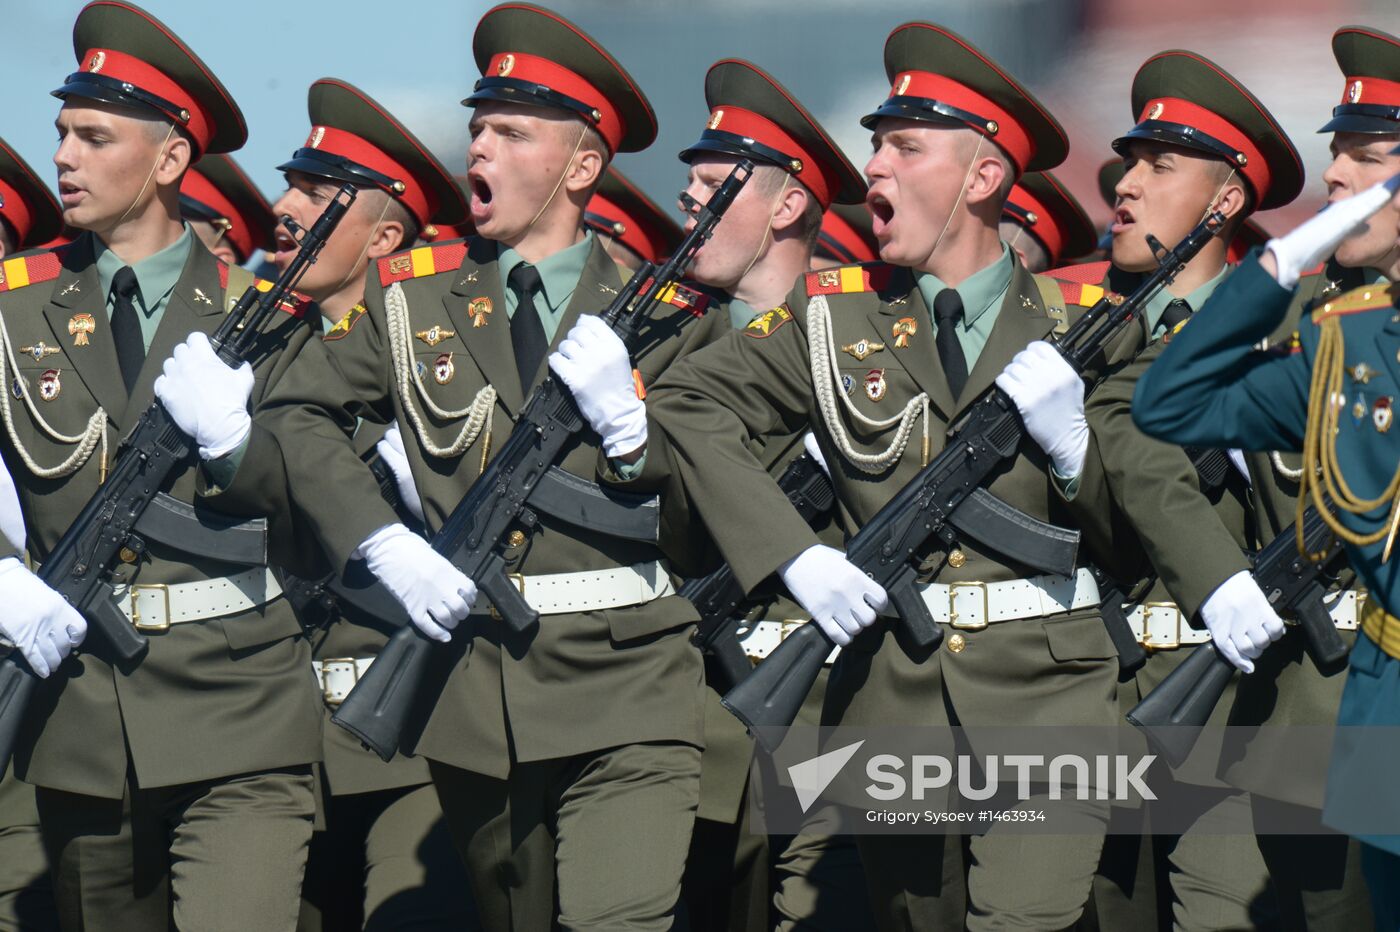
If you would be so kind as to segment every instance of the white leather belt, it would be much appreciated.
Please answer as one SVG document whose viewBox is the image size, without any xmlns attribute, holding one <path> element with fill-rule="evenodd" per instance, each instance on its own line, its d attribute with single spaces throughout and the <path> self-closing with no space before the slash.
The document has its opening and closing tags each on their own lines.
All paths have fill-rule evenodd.
<svg viewBox="0 0 1400 932">
<path fill-rule="evenodd" d="M 330 658 L 312 661 L 312 666 L 318 681 L 323 691 L 323 699 L 328 706 L 338 707 L 369 668 L 375 658 Z"/>
<path fill-rule="evenodd" d="M 652 561 L 631 566 L 604 570 L 535 575 L 508 574 L 511 581 L 518 586 L 526 602 L 542 615 L 566 614 L 639 605 L 675 593 L 669 575 L 661 561 Z"/>
<path fill-rule="evenodd" d="M 759 621 L 750 626 L 747 634 L 741 634 L 741 646 L 747 657 L 756 662 L 765 659 L 792 632 L 809 621 L 806 619 L 787 619 L 779 621 Z M 839 647 L 833 649 L 824 661 L 826 665 L 832 664 L 839 652 Z"/>
<path fill-rule="evenodd" d="M 282 589 L 270 568 L 255 567 L 231 576 L 178 584 L 135 584 L 116 588 L 116 605 L 139 631 L 150 633 L 168 630 L 171 625 L 210 619 L 241 613 L 268 603 L 281 595 Z"/>
<path fill-rule="evenodd" d="M 1212 639 L 1208 629 L 1196 629 L 1189 624 L 1175 604 L 1170 602 L 1148 602 L 1140 605 L 1126 616 L 1136 639 L 1149 650 L 1169 650 L 1185 645 L 1199 644 Z M 1365 591 L 1346 590 L 1329 606 L 1329 613 L 1338 630 L 1355 630 L 1359 627 L 1360 607 L 1365 598 Z"/>
<path fill-rule="evenodd" d="M 971 581 L 947 584 L 935 583 L 920 586 L 920 595 L 935 620 L 963 630 L 976 630 L 998 622 L 1044 617 L 1099 605 L 1101 598 L 1092 572 L 1080 567 L 1072 577 L 1049 574 L 1020 579 L 989 583 Z"/>
</svg>

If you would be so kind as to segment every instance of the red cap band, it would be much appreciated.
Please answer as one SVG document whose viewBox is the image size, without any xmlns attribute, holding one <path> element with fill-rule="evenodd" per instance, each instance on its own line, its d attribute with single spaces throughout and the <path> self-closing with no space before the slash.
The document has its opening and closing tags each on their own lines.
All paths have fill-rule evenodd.
<svg viewBox="0 0 1400 932">
<path fill-rule="evenodd" d="M 600 118 L 589 122 L 603 137 L 612 153 L 616 153 L 625 133 L 625 128 L 619 111 L 611 105 L 605 95 L 580 75 L 548 59 L 524 53 L 497 53 L 490 59 L 484 77 L 512 78 L 542 85 L 581 102 L 598 114 Z"/>
<path fill-rule="evenodd" d="M 798 160 L 799 164 L 794 171 L 792 166 L 782 166 L 801 181 L 813 194 L 824 210 L 829 207 L 835 190 L 839 187 L 840 181 L 822 159 L 816 157 L 780 126 L 760 114 L 736 106 L 720 105 L 713 108 L 706 129 L 717 130 L 752 139 L 761 144 Z"/>
<path fill-rule="evenodd" d="M 1008 205 L 1013 205 L 1029 216 L 1023 217 L 1009 211 L 1004 214 L 1004 218 L 1023 226 L 1043 244 L 1049 254 L 1049 268 L 1057 267 L 1066 239 L 1065 232 L 1058 221 L 1056 214 L 1028 190 L 1017 184 L 1012 189 L 1007 200 Z"/>
<path fill-rule="evenodd" d="M 32 227 L 33 217 L 31 206 L 18 190 L 0 179 L 0 202 L 4 202 L 0 209 L 0 215 L 14 230 L 16 236 L 15 249 L 21 249 Z"/>
<path fill-rule="evenodd" d="M 212 139 L 215 129 L 208 114 L 199 107 L 196 101 L 173 80 L 151 65 L 123 52 L 107 49 L 90 49 L 80 58 L 83 71 L 121 80 L 171 103 L 188 115 L 188 120 L 175 122 L 191 135 L 202 153 Z"/>
<path fill-rule="evenodd" d="M 1218 114 L 1193 102 L 1177 98 L 1164 97 L 1150 100 L 1144 106 L 1139 122 L 1154 120 L 1185 125 L 1199 130 L 1244 154 L 1246 158 L 1244 165 L 1237 163 L 1233 166 L 1252 184 L 1256 198 L 1262 200 L 1269 189 L 1271 177 L 1268 161 L 1261 151 L 1243 131 Z"/>
<path fill-rule="evenodd" d="M 187 172 L 181 184 L 181 192 L 213 210 L 230 223 L 225 237 L 245 261 L 254 250 L 253 233 L 236 206 L 207 178 L 195 167 Z"/>
<path fill-rule="evenodd" d="M 1341 100 L 1341 104 L 1362 104 L 1386 106 L 1400 106 L 1400 83 L 1378 78 L 1359 76 L 1348 76 Z"/>
<path fill-rule="evenodd" d="M 920 71 L 907 71 L 896 75 L 891 93 L 891 97 L 904 96 L 919 97 L 938 101 L 971 113 L 991 123 L 971 124 L 971 127 L 998 144 L 1014 162 L 1019 172 L 1023 172 L 1035 152 L 1035 145 L 1030 135 L 1011 113 L 1003 109 L 989 98 L 946 76 Z"/>
<path fill-rule="evenodd" d="M 594 194 L 587 207 L 588 213 L 594 214 L 616 226 L 603 232 L 612 237 L 648 262 L 660 262 L 667 254 L 670 243 L 665 233 L 635 217 L 601 194 Z M 623 232 L 618 233 L 616 227 L 620 224 Z"/>
<path fill-rule="evenodd" d="M 429 190 L 417 182 L 412 174 L 387 154 L 362 137 L 330 126 L 314 126 L 305 147 L 346 158 L 402 184 L 403 191 L 385 190 L 392 196 L 399 198 L 414 215 L 420 225 L 426 225 L 441 205 L 432 202 Z"/>
</svg>

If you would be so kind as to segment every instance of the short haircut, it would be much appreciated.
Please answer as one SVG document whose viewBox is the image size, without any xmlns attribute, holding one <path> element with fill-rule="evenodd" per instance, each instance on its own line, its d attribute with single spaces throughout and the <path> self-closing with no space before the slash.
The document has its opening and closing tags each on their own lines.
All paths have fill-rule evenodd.
<svg viewBox="0 0 1400 932">
<path fill-rule="evenodd" d="M 802 185 L 807 194 L 807 203 L 803 213 L 796 225 L 796 233 L 803 244 L 809 257 L 814 253 L 824 215 L 824 211 L 815 195 L 806 186 Z M 784 169 L 777 166 L 764 164 L 757 167 L 753 178 L 761 194 L 768 197 L 776 197 L 790 177 L 794 184 L 802 184 Z"/>
</svg>

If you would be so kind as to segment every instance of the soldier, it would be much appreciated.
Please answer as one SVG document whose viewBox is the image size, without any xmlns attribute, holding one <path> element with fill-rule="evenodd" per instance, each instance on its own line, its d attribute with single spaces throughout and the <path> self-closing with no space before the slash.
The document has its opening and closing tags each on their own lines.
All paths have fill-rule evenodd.
<svg viewBox="0 0 1400 932">
<path fill-rule="evenodd" d="M 1130 103 L 1139 123 L 1113 143 L 1126 171 L 1119 181 L 1109 263 L 1100 265 L 1101 285 L 1084 285 L 1077 300 L 1088 307 L 1105 291 L 1130 293 L 1139 278 L 1157 266 L 1148 234 L 1169 245 L 1178 242 L 1212 209 L 1227 216 L 1226 226 L 1147 307 L 1135 330 L 1139 348 L 1179 326 L 1227 276 L 1226 247 L 1246 215 L 1258 205 L 1268 208 L 1288 203 L 1302 187 L 1302 163 L 1287 137 L 1260 103 L 1222 69 L 1192 52 L 1165 52 L 1149 58 L 1134 78 Z M 1133 427 L 1127 413 L 1133 387 L 1158 347 L 1123 367 L 1093 394 L 1086 407 L 1095 442 L 1082 483 L 1106 484 L 1151 563 L 1147 578 L 1119 578 L 1140 605 L 1128 616 L 1141 643 L 1150 650 L 1147 663 L 1122 686 L 1121 702 L 1130 708 L 1190 653 L 1177 648 L 1254 623 L 1282 625 L 1248 575 L 1243 549 L 1252 542 L 1247 511 L 1248 481 L 1233 464 L 1219 476 L 1196 472 L 1191 453 L 1152 442 Z M 1173 778 L 1192 787 L 1193 831 L 1157 838 L 1155 848 L 1169 879 L 1175 923 L 1186 927 L 1247 926 L 1267 888 L 1266 868 L 1251 838 L 1245 834 L 1213 834 L 1234 813 L 1247 825 L 1248 797 L 1217 780 L 1213 758 L 1208 767 L 1182 768 Z M 1125 547 L 1123 533 L 1090 540 L 1106 564 Z M 1225 724 L 1230 697 L 1217 708 L 1218 725 Z M 1184 622 L 1202 618 L 1204 631 Z M 1086 527 L 1095 527 L 1093 515 L 1082 516 Z M 1094 267 L 1071 269 L 1078 276 Z"/>
<path fill-rule="evenodd" d="M 475 923 L 461 865 L 456 855 L 424 760 L 399 755 L 386 763 L 328 720 L 393 632 L 393 625 L 341 600 L 327 619 L 308 608 L 302 620 L 322 628 L 313 638 L 313 669 L 321 689 L 326 719 L 323 725 L 325 759 L 320 774 L 326 826 L 312 837 L 300 928 L 467 928 Z M 333 327 L 349 313 L 362 313 L 366 277 L 379 260 L 419 242 L 420 234 L 466 219 L 466 198 L 450 173 L 412 133 L 375 101 L 346 82 L 327 78 L 313 82 L 307 98 L 311 128 L 305 144 L 280 166 L 288 185 L 273 210 L 307 229 L 343 183 L 356 184 L 358 197 L 299 286 L 318 305 L 327 340 L 340 339 L 345 331 Z M 379 448 L 385 458 L 403 455 L 397 428 L 386 442 L 383 426 L 364 422 L 353 440 L 361 456 Z M 295 242 L 287 228 L 277 227 L 274 262 L 283 269 L 295 255 Z M 346 877 L 363 878 L 363 889 L 347 896 Z"/>
<path fill-rule="evenodd" d="M 1351 184 L 1380 179 L 1347 197 L 1246 261 L 1167 348 L 1140 381 L 1133 399 L 1133 417 L 1144 431 L 1175 443 L 1237 445 L 1247 449 L 1303 451 L 1297 499 L 1319 508 L 1368 591 L 1336 721 L 1343 726 L 1396 726 L 1396 612 L 1400 610 L 1390 558 L 1396 520 L 1395 448 L 1388 438 L 1397 386 L 1396 288 L 1367 285 L 1311 306 L 1299 319 L 1297 340 L 1259 350 L 1258 342 L 1277 328 L 1292 303 L 1300 275 L 1327 256 L 1371 254 L 1389 281 L 1400 280 L 1400 242 L 1396 236 L 1400 161 L 1395 135 L 1370 121 L 1395 114 L 1394 84 L 1369 77 L 1394 55 L 1378 46 L 1393 39 L 1350 26 L 1336 44 L 1366 49 L 1348 70 L 1345 102 L 1334 111 L 1334 140 L 1338 153 L 1362 164 L 1345 172 Z M 1327 782 L 1324 822 L 1363 841 L 1360 857 L 1378 928 L 1400 927 L 1400 858 L 1396 844 L 1396 809 L 1390 789 L 1394 771 L 1393 744 L 1381 730 L 1356 736 L 1338 734 Z"/>
<path fill-rule="evenodd" d="M 683 233 L 679 225 L 617 169 L 611 165 L 585 211 L 585 225 L 594 231 L 609 254 L 620 267 L 630 272 L 639 268 L 643 262 L 661 263 L 681 242 Z"/>
<path fill-rule="evenodd" d="M 705 93 L 709 116 L 699 139 L 679 154 L 690 167 L 683 196 L 702 203 L 742 158 L 753 161 L 757 171 L 695 259 L 691 276 L 705 289 L 705 309 L 741 329 L 782 300 L 794 283 L 808 270 L 826 211 L 835 203 L 858 206 L 864 199 L 865 183 L 815 119 L 777 81 L 750 62 L 726 58 L 707 71 Z M 747 783 L 754 744 L 738 721 L 718 704 L 718 696 L 734 685 L 713 665 L 706 673 L 712 687 L 706 702 L 706 751 L 702 761 L 700 801 L 685 881 L 687 906 L 695 928 L 770 928 L 768 879 L 771 862 L 775 881 L 771 899 L 781 927 L 849 929 L 870 925 L 869 907 L 859 894 L 860 862 L 851 839 L 811 835 L 773 839 L 771 854 L 764 838 L 747 829 Z M 771 585 L 749 618 L 743 649 L 752 660 L 764 659 L 802 612 L 777 585 Z M 770 476 L 778 477 L 803 450 L 803 431 L 765 436 L 752 450 Z M 810 725 L 818 722 L 824 674 L 807 708 Z M 840 545 L 841 529 L 828 519 L 820 525 L 824 541 Z"/>
<path fill-rule="evenodd" d="M 181 215 L 204 245 L 221 261 L 230 265 L 242 265 L 252 258 L 256 249 L 270 254 L 275 244 L 274 235 L 277 219 L 266 199 L 233 159 L 226 154 L 212 154 L 188 171 L 182 184 L 180 200 Z"/>
<path fill-rule="evenodd" d="M 0 776 L 0 931 L 57 929 L 57 920 L 47 859 L 43 848 L 33 787 L 17 780 L 7 768 Z M 61 210 L 55 198 L 31 167 L 4 141 L 0 139 L 0 260 L 54 239 L 62 230 Z M 0 512 L 14 523 L 16 540 L 10 540 L 7 552 L 24 551 L 23 526 L 11 477 L 4 475 L 8 489 Z M 12 524 L 5 524 L 5 531 L 10 532 Z"/>
<path fill-rule="evenodd" d="M 961 38 L 938 26 L 914 22 L 894 29 L 884 49 L 891 96 L 862 122 L 874 132 L 867 199 L 883 263 L 809 273 L 781 304 L 734 335 L 674 365 L 650 395 L 651 413 L 664 430 L 687 491 L 741 581 L 751 588 L 775 571 L 813 620 L 842 650 L 828 685 L 823 724 L 940 726 L 1024 722 L 1029 707 L 1043 723 L 1113 725 L 1116 655 L 1096 611 L 1099 596 L 1087 568 L 1071 578 L 1042 576 L 1010 583 L 1024 572 L 968 542 L 944 554 L 931 545 L 925 564 L 934 576 L 929 604 L 947 633 L 946 649 L 913 663 L 895 642 L 894 628 L 876 615 L 887 606 L 885 593 L 802 523 L 748 445 L 774 429 L 811 428 L 831 469 L 842 520 L 859 527 L 915 474 L 959 412 L 988 389 L 1016 352 L 1058 327 L 1048 312 L 1060 289 L 1027 273 L 997 236 L 1005 196 L 1020 173 L 1051 168 L 1064 158 L 1068 143 L 1057 122 L 1018 83 Z M 971 839 L 966 922 L 975 929 L 1004 924 L 1066 928 L 1081 914 L 1102 843 L 1102 835 L 1010 836 L 994 830 Z M 1024 364 L 1025 380 L 1010 388 L 1036 442 L 1054 453 L 1028 449 L 990 488 L 1028 513 L 1064 518 L 1048 474 L 1077 475 L 1089 440 L 1082 418 L 1082 382 L 1058 358 L 1050 364 Z M 888 928 L 935 928 L 952 898 L 962 912 L 963 878 L 945 875 L 945 836 L 861 835 L 857 839 L 878 922 Z M 1064 609 L 1050 614 L 1007 601 L 1013 587 L 1057 586 Z M 956 627 L 949 624 L 951 600 L 961 585 L 974 585 L 984 598 L 964 599 Z M 812 340 L 829 345 L 831 361 L 808 347 Z M 926 445 L 909 439 L 923 417 Z"/>
<path fill-rule="evenodd" d="M 878 243 L 871 230 L 873 220 L 867 207 L 863 203 L 854 205 L 832 204 L 823 216 L 822 225 L 811 265 L 812 270 L 878 260 Z"/>
<path fill-rule="evenodd" d="M 1042 272 L 1059 267 L 1062 262 L 1079 259 L 1095 249 L 1095 232 L 1092 222 L 1078 201 L 1051 172 L 1027 174 L 1018 181 L 1009 195 L 1000 226 L 1001 235 L 1029 271 Z"/>
<path fill-rule="evenodd" d="M 42 683 L 16 757 L 16 773 L 34 785 L 62 926 L 80 929 L 291 929 L 314 811 L 311 763 L 319 757 L 319 710 L 308 676 L 309 648 L 262 555 L 284 541 L 255 521 L 238 525 L 256 544 L 236 551 L 226 535 L 216 547 L 203 538 L 229 525 L 200 493 L 217 485 L 251 426 L 248 410 L 311 333 L 299 303 L 276 315 L 256 367 L 229 368 L 214 355 L 207 336 L 254 278 L 213 258 L 179 217 L 179 190 L 187 167 L 202 155 L 236 150 L 247 136 L 241 112 L 215 76 L 166 26 L 126 2 L 99 0 L 81 10 L 73 31 L 79 67 L 54 94 L 62 100 L 55 161 L 64 222 L 83 231 L 69 247 L 7 259 L 0 300 L 6 374 L 4 458 L 18 487 L 30 558 L 41 564 L 102 481 L 115 445 L 157 395 L 173 420 L 193 439 L 202 462 L 177 471 L 168 493 L 190 519 L 126 552 L 115 576 L 117 606 L 149 641 L 148 654 L 135 664 L 111 665 L 101 644 L 60 662 L 62 654 L 84 642 L 84 620 L 15 558 L 0 566 L 0 597 L 9 607 L 3 623 Z"/>
<path fill-rule="evenodd" d="M 505 542 L 507 568 L 542 618 L 522 634 L 483 613 L 470 617 L 457 601 L 440 614 L 417 609 L 419 577 L 403 578 L 392 567 L 417 568 L 425 557 L 379 496 L 373 476 L 344 439 L 357 418 L 402 424 L 406 463 L 429 530 L 435 532 L 509 434 L 526 399 L 550 366 L 571 391 L 590 425 L 560 464 L 580 482 L 628 476 L 662 485 L 666 457 L 646 456 L 648 424 L 623 344 L 597 317 L 623 285 L 616 265 L 583 222 L 584 211 L 614 153 L 644 149 L 655 137 L 655 114 L 627 72 L 592 39 L 553 12 L 511 2 L 489 11 L 479 22 L 472 47 L 482 76 L 464 103 L 473 108 L 468 180 L 477 239 L 402 252 L 380 260 L 367 285 L 363 311 L 351 310 L 321 347 L 308 346 L 263 421 L 278 438 L 302 451 L 284 460 L 291 486 L 336 567 L 363 553 L 370 567 L 390 565 L 381 578 L 428 636 L 471 645 L 470 660 L 460 660 L 413 749 L 426 758 L 485 924 L 494 928 L 670 928 L 698 795 L 703 683 L 700 655 L 688 638 L 695 609 L 678 597 L 658 547 L 648 541 L 617 539 L 540 513 L 537 522 L 512 528 Z M 648 352 L 636 362 L 644 388 L 691 340 L 703 341 L 726 322 L 698 317 L 677 299 L 657 310 L 645 329 Z M 432 566 L 470 608 L 476 591 L 455 568 Z"/>
</svg>

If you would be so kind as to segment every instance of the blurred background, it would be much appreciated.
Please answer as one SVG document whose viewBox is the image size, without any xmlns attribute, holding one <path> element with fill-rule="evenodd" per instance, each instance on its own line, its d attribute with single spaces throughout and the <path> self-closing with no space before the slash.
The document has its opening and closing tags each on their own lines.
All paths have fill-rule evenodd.
<svg viewBox="0 0 1400 932">
<path fill-rule="evenodd" d="M 1158 50 L 1183 47 L 1204 54 L 1235 75 L 1271 109 L 1305 157 L 1308 179 L 1303 197 L 1289 207 L 1257 215 L 1269 232 L 1283 232 L 1322 204 L 1329 137 L 1316 135 L 1345 86 L 1330 49 L 1330 36 L 1339 25 L 1361 23 L 1400 35 L 1400 0 L 905 0 L 809 0 L 801 6 L 773 0 L 549 0 L 544 4 L 566 15 L 602 42 L 641 84 L 659 114 L 660 138 L 647 152 L 620 156 L 617 164 L 663 206 L 672 207 L 685 173 L 674 155 L 695 138 L 707 119 L 702 80 L 709 65 L 724 56 L 749 58 L 776 76 L 819 118 L 860 168 L 870 145 L 857 120 L 889 93 L 881 59 L 884 38 L 895 25 L 916 19 L 941 23 L 969 38 L 1031 89 L 1063 123 L 1071 138 L 1070 160 L 1057 171 L 1098 222 L 1110 214 L 1096 192 L 1095 171 L 1112 152 L 1108 143 L 1133 123 L 1128 91 L 1138 65 Z M 318 77 L 336 76 L 362 88 L 398 116 L 455 171 L 465 171 L 467 113 L 458 103 L 477 76 L 470 43 L 477 18 L 493 4 L 474 0 L 236 0 L 144 0 L 144 6 L 177 32 L 223 81 L 243 109 L 251 130 L 249 144 L 234 156 L 272 200 L 285 188 L 276 166 L 307 138 L 306 89 Z M 51 175 L 58 101 L 48 94 L 76 66 L 70 31 L 83 0 L 1 0 L 5 40 L 0 72 L 6 91 L 0 134 L 40 171 Z"/>
</svg>

